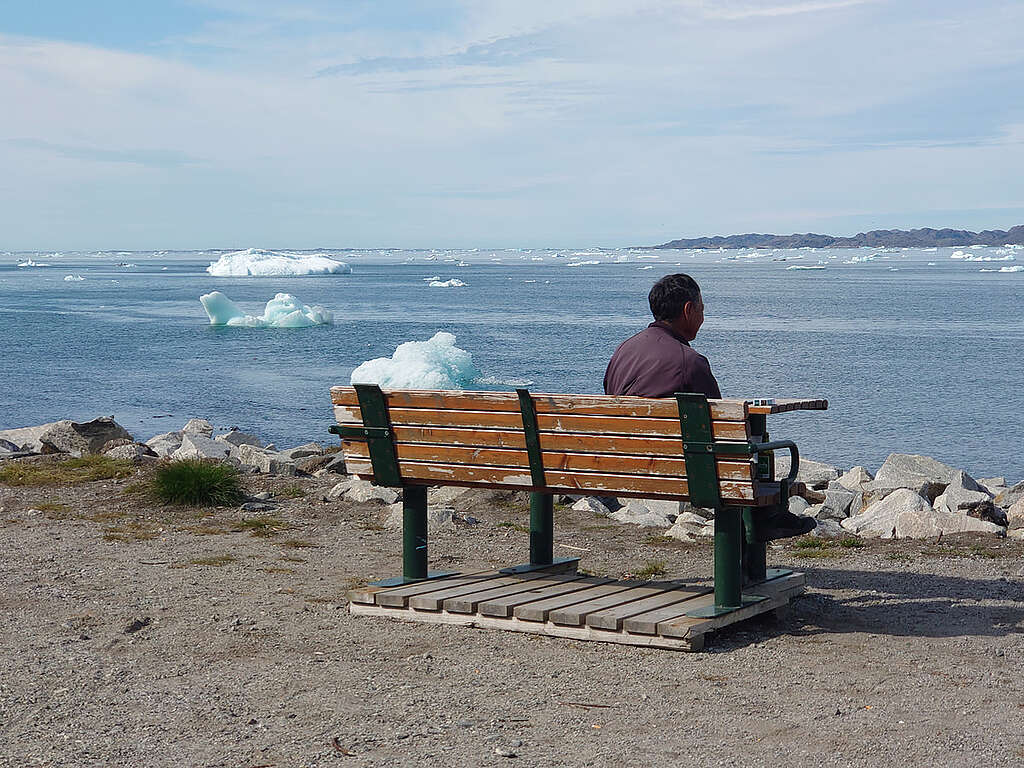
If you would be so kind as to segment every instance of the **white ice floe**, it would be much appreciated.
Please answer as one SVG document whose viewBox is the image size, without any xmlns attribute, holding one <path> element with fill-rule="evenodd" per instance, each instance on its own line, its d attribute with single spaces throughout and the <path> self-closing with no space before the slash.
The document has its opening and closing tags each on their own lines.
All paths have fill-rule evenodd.
<svg viewBox="0 0 1024 768">
<path fill-rule="evenodd" d="M 49 267 L 49 264 L 36 262 L 30 258 L 23 262 L 18 263 L 16 267 Z"/>
<path fill-rule="evenodd" d="M 599 260 L 586 260 L 582 261 L 578 261 L 570 262 L 565 265 L 568 267 L 577 267 L 589 265 L 597 265 L 603 263 Z"/>
<path fill-rule="evenodd" d="M 247 315 L 232 301 L 222 293 L 215 291 L 201 296 L 200 300 L 210 319 L 211 325 L 259 328 L 297 328 L 333 324 L 333 313 L 318 305 L 309 306 L 301 303 L 294 297 L 285 293 L 279 293 L 271 300 L 267 302 L 263 315 L 259 316 Z"/>
<path fill-rule="evenodd" d="M 1011 273 L 1024 272 L 1024 265 L 1013 265 L 1011 266 L 1005 266 L 998 269 L 990 268 L 983 268 L 979 270 L 980 272 L 991 273 Z"/>
<path fill-rule="evenodd" d="M 452 333 L 438 332 L 428 342 L 412 341 L 399 344 L 392 357 L 369 360 L 358 366 L 351 375 L 351 383 L 373 383 L 386 388 L 457 389 L 469 387 L 482 375 L 473 363 L 471 354 L 455 346 L 456 338 Z"/>
<path fill-rule="evenodd" d="M 350 274 L 352 270 L 348 264 L 331 258 L 324 254 L 305 254 L 273 251 L 250 248 L 245 250 L 224 254 L 206 269 L 209 274 L 222 277 L 255 276 L 296 276 L 342 274 Z"/>
<path fill-rule="evenodd" d="M 66 282 L 74 282 L 83 281 L 86 279 L 80 275 L 72 274 L 68 274 L 62 279 Z"/>
<path fill-rule="evenodd" d="M 826 265 L 822 264 L 817 264 L 813 265 L 792 265 L 785 268 L 787 270 L 821 270 L 826 269 Z"/>
<path fill-rule="evenodd" d="M 466 283 L 456 278 L 453 278 L 446 281 L 442 281 L 434 277 L 428 284 L 429 287 L 439 288 L 443 288 L 466 287 Z"/>
<path fill-rule="evenodd" d="M 638 270 L 642 271 L 645 270 L 649 270 L 653 269 L 653 266 L 649 265 L 645 265 L 645 266 L 638 267 Z"/>
</svg>

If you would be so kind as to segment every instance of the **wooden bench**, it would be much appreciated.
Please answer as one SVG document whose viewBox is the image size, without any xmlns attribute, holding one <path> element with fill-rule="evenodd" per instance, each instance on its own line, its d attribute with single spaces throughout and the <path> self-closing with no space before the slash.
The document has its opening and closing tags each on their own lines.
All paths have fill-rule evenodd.
<svg viewBox="0 0 1024 768">
<path fill-rule="evenodd" d="M 707 400 L 703 395 L 683 394 L 664 399 L 607 396 L 424 390 L 382 390 L 374 384 L 331 388 L 336 424 L 349 473 L 383 486 L 403 487 L 403 575 L 349 593 L 351 611 L 425 621 L 436 621 L 673 648 L 700 648 L 706 631 L 778 607 L 803 588 L 803 574 L 766 568 L 765 544 L 756 537 L 757 518 L 780 508 L 795 489 L 800 454 L 792 441 L 768 442 L 766 415 L 790 410 L 827 408 L 826 400 Z M 678 582 L 641 583 L 584 577 L 576 573 L 577 558 L 553 557 L 553 495 L 557 493 L 676 500 L 715 510 L 714 591 Z M 427 489 L 442 485 L 530 491 L 530 563 L 471 574 L 429 572 L 427 559 Z M 775 479 L 773 450 L 787 449 L 792 456 L 788 477 Z"/>
</svg>

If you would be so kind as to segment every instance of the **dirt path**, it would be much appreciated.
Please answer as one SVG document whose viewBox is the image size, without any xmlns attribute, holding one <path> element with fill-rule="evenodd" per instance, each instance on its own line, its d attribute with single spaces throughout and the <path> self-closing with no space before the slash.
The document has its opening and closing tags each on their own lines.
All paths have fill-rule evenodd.
<svg viewBox="0 0 1024 768">
<path fill-rule="evenodd" d="M 1020 542 L 962 539 L 937 543 L 876 542 L 859 549 L 772 547 L 769 559 L 807 572 L 808 590 L 781 620 L 748 623 L 711 638 L 706 652 L 690 654 L 348 616 L 344 595 L 347 587 L 398 572 L 401 534 L 382 528 L 379 507 L 321 501 L 337 479 L 251 478 L 249 490 L 277 493 L 278 509 L 257 514 L 225 509 L 201 518 L 195 511 L 148 506 L 113 480 L 60 489 L 0 489 L 0 520 L 5 550 L 0 566 L 0 766 L 529 766 L 882 765 L 1019 766 L 1024 760 L 1024 548 Z M 581 554 L 587 571 L 616 576 L 664 564 L 669 577 L 706 581 L 711 571 L 711 547 L 652 538 L 650 531 L 564 510 L 556 519 L 559 554 Z M 528 549 L 525 506 L 492 497 L 479 499 L 472 511 L 482 522 L 432 538 L 432 566 L 464 570 L 520 563 Z"/>
</svg>

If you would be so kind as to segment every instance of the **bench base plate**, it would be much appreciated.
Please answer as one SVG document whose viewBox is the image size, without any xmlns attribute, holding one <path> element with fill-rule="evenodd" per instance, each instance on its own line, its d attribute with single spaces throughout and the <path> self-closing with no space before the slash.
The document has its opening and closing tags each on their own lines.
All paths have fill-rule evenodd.
<svg viewBox="0 0 1024 768">
<path fill-rule="evenodd" d="M 805 575 L 789 571 L 743 587 L 749 596 L 762 598 L 724 613 L 696 616 L 692 613 L 715 607 L 712 589 L 682 581 L 645 582 L 604 579 L 535 569 L 525 574 L 496 570 L 453 575 L 427 582 L 397 587 L 370 586 L 348 592 L 350 614 L 391 618 L 410 622 L 444 624 L 538 634 L 555 637 L 690 651 L 702 650 L 707 633 L 787 605 L 791 597 L 804 592 Z"/>
</svg>

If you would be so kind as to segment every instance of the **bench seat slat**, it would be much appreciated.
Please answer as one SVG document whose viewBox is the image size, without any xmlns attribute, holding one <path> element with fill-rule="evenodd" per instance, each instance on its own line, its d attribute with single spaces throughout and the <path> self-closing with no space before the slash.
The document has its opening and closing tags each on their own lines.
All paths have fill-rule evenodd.
<svg viewBox="0 0 1024 768">
<path fill-rule="evenodd" d="M 605 435 L 657 436 L 681 438 L 681 428 L 678 418 L 650 418 L 606 416 L 538 414 L 537 426 L 543 437 L 544 433 L 591 433 Z M 522 417 L 519 413 L 488 411 L 431 411 L 424 409 L 390 408 L 389 415 L 392 425 L 415 426 L 464 427 L 499 429 L 522 429 Z M 715 440 L 746 440 L 750 437 L 747 421 L 712 421 L 712 430 Z M 360 407 L 355 406 L 334 406 L 335 418 L 339 424 L 360 424 L 362 420 Z"/>
<path fill-rule="evenodd" d="M 683 478 L 597 473 L 545 471 L 547 486 L 536 490 L 570 493 L 581 491 L 615 495 L 629 495 L 684 500 L 689 499 L 687 480 Z M 445 484 L 470 484 L 517 490 L 535 489 L 528 469 L 407 461 L 399 460 L 398 464 L 403 480 L 439 481 Z M 723 500 L 736 503 L 755 503 L 762 495 L 760 485 L 756 494 L 754 483 L 735 480 L 719 479 L 719 488 Z M 346 456 L 346 466 L 350 473 L 372 480 L 373 473 L 370 461 L 354 458 L 351 462 Z"/>
<path fill-rule="evenodd" d="M 545 470 L 611 472 L 617 474 L 639 474 L 682 478 L 686 476 L 686 463 L 681 454 L 681 446 L 677 443 L 674 457 L 643 455 L 577 453 L 546 450 L 542 452 Z M 398 442 L 395 447 L 398 459 L 403 460 L 506 467 L 529 467 L 529 459 L 525 450 L 444 445 L 410 444 Z M 716 461 L 719 478 L 753 481 L 754 465 L 751 461 L 720 459 Z M 369 447 L 363 442 L 343 441 L 343 450 L 346 461 L 353 459 L 370 460 Z"/>
<path fill-rule="evenodd" d="M 672 398 L 658 399 L 624 396 L 531 393 L 538 414 L 569 414 L 669 418 L 678 418 L 677 402 Z M 519 412 L 519 402 L 516 393 L 487 391 L 383 390 L 390 408 L 424 408 L 434 410 L 462 410 Z M 747 408 L 744 400 L 722 399 L 708 401 L 713 419 L 737 421 L 746 420 Z M 338 386 L 331 388 L 332 401 L 335 405 L 358 406 L 358 399 L 352 387 Z"/>
</svg>

